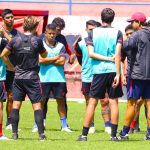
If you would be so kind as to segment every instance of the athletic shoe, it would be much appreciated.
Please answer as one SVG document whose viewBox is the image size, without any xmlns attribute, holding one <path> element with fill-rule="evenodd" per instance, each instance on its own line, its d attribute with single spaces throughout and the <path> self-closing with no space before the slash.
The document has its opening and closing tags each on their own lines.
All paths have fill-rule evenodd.
<svg viewBox="0 0 150 150">
<path fill-rule="evenodd" d="M 134 132 L 134 133 L 142 131 L 139 129 L 141 128 L 137 128 L 137 130 L 135 127 Z"/>
<path fill-rule="evenodd" d="M 90 134 L 94 134 L 95 132 L 95 127 L 90 127 L 89 130 L 88 134 L 89 133 Z"/>
<path fill-rule="evenodd" d="M 12 124 L 10 124 L 6 126 L 6 130 L 12 130 Z"/>
<path fill-rule="evenodd" d="M 109 134 L 111 134 L 111 127 L 105 127 L 105 132 Z"/>
<path fill-rule="evenodd" d="M 39 134 L 39 141 L 42 141 L 46 140 L 46 137 L 44 133 L 43 134 Z"/>
<path fill-rule="evenodd" d="M 33 133 L 38 132 L 38 128 L 36 124 L 35 123 L 32 129 L 32 131 Z"/>
<path fill-rule="evenodd" d="M 12 138 L 13 140 L 17 140 L 18 138 L 18 133 L 13 133 Z"/>
<path fill-rule="evenodd" d="M 80 135 L 76 141 L 87 141 L 87 136 Z"/>
<path fill-rule="evenodd" d="M 114 141 L 116 142 L 121 141 L 120 137 L 111 137 L 112 138 L 109 140 Z"/>
<path fill-rule="evenodd" d="M 123 137 L 122 132 L 122 130 L 119 135 L 119 138 L 122 140 L 129 140 L 128 134 L 124 135 Z"/>
<path fill-rule="evenodd" d="M 5 136 L 3 134 L 1 137 L 0 135 L 0 140 L 8 140 L 10 139 Z"/>
<path fill-rule="evenodd" d="M 70 127 L 64 127 L 66 128 L 62 128 L 61 131 L 70 132 L 70 133 L 73 132 L 72 129 L 68 128 Z"/>
<path fill-rule="evenodd" d="M 130 128 L 129 133 L 130 134 L 134 133 L 134 129 L 132 128 Z"/>
</svg>

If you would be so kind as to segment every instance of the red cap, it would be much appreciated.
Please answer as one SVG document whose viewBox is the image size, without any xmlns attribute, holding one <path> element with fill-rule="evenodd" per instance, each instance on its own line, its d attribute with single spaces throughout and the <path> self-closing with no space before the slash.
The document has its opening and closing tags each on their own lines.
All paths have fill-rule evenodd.
<svg viewBox="0 0 150 150">
<path fill-rule="evenodd" d="M 133 14 L 130 19 L 126 20 L 129 22 L 135 21 L 136 20 L 141 22 L 145 22 L 146 21 L 146 17 L 143 13 L 139 12 L 137 12 Z"/>
</svg>

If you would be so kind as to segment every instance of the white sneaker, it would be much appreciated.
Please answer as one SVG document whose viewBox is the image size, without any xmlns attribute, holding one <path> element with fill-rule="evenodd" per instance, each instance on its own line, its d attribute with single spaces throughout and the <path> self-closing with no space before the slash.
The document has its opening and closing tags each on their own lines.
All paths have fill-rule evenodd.
<svg viewBox="0 0 150 150">
<path fill-rule="evenodd" d="M 73 132 L 72 129 L 71 129 L 68 127 L 64 128 L 62 128 L 61 131 L 70 132 L 70 133 Z"/>
<path fill-rule="evenodd" d="M 32 131 L 33 133 L 38 132 L 38 129 L 36 124 L 35 123 L 32 129 Z"/>
<path fill-rule="evenodd" d="M 12 125 L 10 124 L 6 126 L 6 130 L 12 130 Z"/>
<path fill-rule="evenodd" d="M 90 127 L 89 130 L 88 134 L 89 133 L 90 134 L 94 134 L 95 132 L 95 127 Z"/>
<path fill-rule="evenodd" d="M 105 127 L 105 132 L 109 134 L 111 134 L 111 127 Z"/>
<path fill-rule="evenodd" d="M 1 137 L 0 135 L 0 140 L 8 140 L 10 139 L 5 136 L 3 134 Z"/>
</svg>

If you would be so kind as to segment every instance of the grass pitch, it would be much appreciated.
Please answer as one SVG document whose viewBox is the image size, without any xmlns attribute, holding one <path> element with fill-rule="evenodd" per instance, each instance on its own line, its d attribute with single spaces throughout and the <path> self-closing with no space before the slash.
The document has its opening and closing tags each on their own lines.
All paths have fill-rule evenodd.
<svg viewBox="0 0 150 150">
<path fill-rule="evenodd" d="M 77 150 L 75 149 L 84 150 L 126 150 L 150 150 L 150 141 L 144 141 L 143 139 L 145 135 L 146 129 L 146 122 L 144 114 L 144 109 L 142 106 L 140 117 L 140 122 L 141 132 L 130 135 L 130 140 L 122 142 L 113 142 L 109 141 L 111 137 L 106 133 L 104 133 L 104 124 L 101 115 L 100 110 L 100 106 L 97 107 L 95 114 L 95 121 L 96 133 L 88 136 L 88 142 L 77 142 L 76 139 L 81 133 L 82 128 L 83 124 L 83 120 L 85 111 L 85 103 L 69 102 L 68 103 L 69 110 L 68 115 L 68 124 L 75 132 L 71 133 L 60 132 L 60 122 L 59 117 L 57 111 L 57 106 L 55 101 L 49 101 L 49 105 L 47 118 L 46 125 L 46 130 L 47 140 L 42 142 L 38 141 L 38 133 L 32 133 L 33 121 L 33 111 L 31 105 L 29 101 L 25 101 L 22 106 L 20 114 L 20 120 L 19 127 L 21 130 L 19 133 L 19 139 L 16 141 L 11 140 L 7 141 L 0 141 L 0 150 Z M 126 108 L 126 103 L 120 103 L 119 105 L 120 109 L 120 113 L 119 130 L 120 131 L 123 125 L 124 116 Z M 6 136 L 10 138 L 11 136 L 11 132 L 6 130 L 4 126 L 3 131 Z M 5 122 L 6 114 L 4 110 L 4 124 Z"/>
</svg>

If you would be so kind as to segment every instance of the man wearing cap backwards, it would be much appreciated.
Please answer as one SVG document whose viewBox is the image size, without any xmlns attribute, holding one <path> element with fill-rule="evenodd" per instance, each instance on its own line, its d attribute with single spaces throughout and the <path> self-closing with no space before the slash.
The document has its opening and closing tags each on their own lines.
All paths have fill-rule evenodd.
<svg viewBox="0 0 150 150">
<path fill-rule="evenodd" d="M 132 121 L 135 114 L 135 108 L 137 101 L 140 97 L 145 100 L 145 102 L 148 112 L 150 111 L 150 61 L 150 53 L 149 49 L 150 45 L 150 29 L 145 27 L 146 17 L 143 13 L 138 12 L 134 14 L 130 17 L 132 18 L 126 21 L 131 22 L 132 26 L 136 32 L 134 32 L 130 38 L 129 37 L 125 43 L 124 48 L 124 49 L 129 50 L 130 48 L 131 52 L 131 60 L 129 74 L 129 80 L 127 84 L 127 98 L 128 100 L 127 107 L 123 129 L 120 134 L 120 138 L 125 140 L 128 139 L 128 134 L 130 127 L 130 125 Z M 147 116 L 148 127 L 147 128 L 147 133 L 145 139 L 146 140 L 150 140 L 150 113 L 148 113 Z"/>
</svg>

